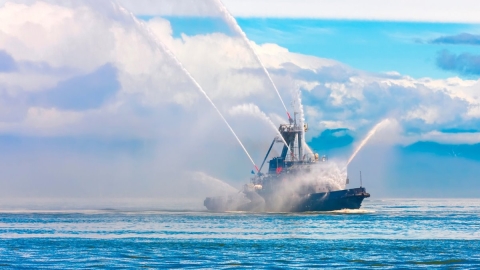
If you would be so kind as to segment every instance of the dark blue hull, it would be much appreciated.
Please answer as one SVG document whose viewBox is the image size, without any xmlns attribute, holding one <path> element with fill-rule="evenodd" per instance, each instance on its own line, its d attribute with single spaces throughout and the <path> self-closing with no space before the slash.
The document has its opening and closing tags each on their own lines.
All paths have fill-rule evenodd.
<svg viewBox="0 0 480 270">
<path fill-rule="evenodd" d="M 365 188 L 356 188 L 354 189 L 342 190 L 325 193 L 317 193 L 309 194 L 303 198 L 299 203 L 292 207 L 291 212 L 321 211 L 332 211 L 346 209 L 359 209 L 364 199 L 370 197 L 370 194 L 366 192 Z"/>
<path fill-rule="evenodd" d="M 300 196 L 294 198 L 282 197 L 267 193 L 263 194 L 255 192 L 246 193 L 248 203 L 237 198 L 231 197 L 209 197 L 205 199 L 204 204 L 208 210 L 217 212 L 232 211 L 247 211 L 258 212 L 267 211 L 290 212 L 331 211 L 346 209 L 359 209 L 363 200 L 371 196 L 366 191 L 364 187 L 359 188 L 319 193 L 313 193 Z"/>
</svg>

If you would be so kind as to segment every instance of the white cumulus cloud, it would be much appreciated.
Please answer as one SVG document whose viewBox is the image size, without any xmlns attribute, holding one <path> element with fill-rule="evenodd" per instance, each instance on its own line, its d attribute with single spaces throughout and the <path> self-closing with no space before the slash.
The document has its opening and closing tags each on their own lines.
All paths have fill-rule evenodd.
<svg viewBox="0 0 480 270">
<path fill-rule="evenodd" d="M 214 177 L 202 175 L 203 182 L 227 178 L 233 181 L 244 180 L 252 165 L 209 103 L 202 96 L 193 82 L 163 47 L 168 48 L 203 88 L 226 116 L 256 162 L 263 158 L 265 148 L 276 133 L 265 119 L 267 114 L 275 124 L 285 121 L 283 108 L 275 92 L 252 53 L 238 36 L 212 32 L 199 35 L 174 37 L 168 19 L 156 16 L 142 23 L 110 1 L 4 1 L 0 6 L 0 51 L 14 60 L 15 67 L 7 72 L 0 72 L 0 135 L 43 139 L 93 140 L 97 143 L 123 141 L 127 150 L 130 144 L 145 145 L 152 152 L 137 157 L 133 154 L 125 158 L 115 155 L 109 162 L 109 149 L 92 151 L 93 161 L 83 163 L 78 167 L 65 163 L 69 156 L 58 149 L 43 149 L 41 153 L 55 152 L 30 174 L 15 166 L 6 175 L 21 176 L 23 187 L 17 186 L 18 192 L 35 183 L 36 177 L 71 179 L 70 191 L 75 194 L 74 185 L 81 185 L 82 172 L 88 169 L 89 186 L 100 178 L 104 189 L 110 185 L 124 190 L 107 194 L 122 194 L 132 187 L 129 180 L 138 181 L 140 186 L 149 190 L 149 196 L 154 196 L 154 191 L 166 196 L 178 188 L 188 186 L 189 174 L 177 174 L 178 170 L 203 171 Z M 394 131 L 408 138 L 437 140 L 443 142 L 478 142 L 476 135 L 460 136 L 444 136 L 442 130 L 468 127 L 480 129 L 480 101 L 477 92 L 479 81 L 456 78 L 437 80 L 426 78 L 416 79 L 396 73 L 372 73 L 354 69 L 334 60 L 293 53 L 276 44 L 251 44 L 269 71 L 287 105 L 293 100 L 292 94 L 297 87 L 301 89 L 310 138 L 318 136 L 324 129 L 345 128 L 354 130 L 359 138 L 381 120 L 387 118 L 396 119 Z M 209 8 L 206 12 L 202 5 L 192 11 L 184 10 L 185 1 L 171 7 L 171 13 L 181 9 L 188 13 L 223 17 Z M 73 169 L 56 176 L 51 173 L 58 164 Z M 0 188 L 11 184 L 7 178 L 0 178 Z M 105 171 L 98 170 L 97 162 L 106 162 Z M 80 153 L 71 152 L 72 160 L 79 160 Z M 30 148 L 26 147 L 20 155 L 30 155 Z M 118 169 L 132 161 L 136 166 Z M 122 184 L 116 187 L 115 178 L 121 179 Z M 55 188 L 56 179 L 48 183 Z M 142 163 L 143 158 L 151 161 Z"/>
</svg>

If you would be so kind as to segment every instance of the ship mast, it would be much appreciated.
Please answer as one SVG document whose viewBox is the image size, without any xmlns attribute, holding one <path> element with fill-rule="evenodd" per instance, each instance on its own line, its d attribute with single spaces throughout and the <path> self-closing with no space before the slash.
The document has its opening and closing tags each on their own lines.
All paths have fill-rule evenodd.
<svg viewBox="0 0 480 270">
<path fill-rule="evenodd" d="M 299 156 L 298 157 L 298 161 L 303 161 L 303 153 L 302 132 L 301 132 L 303 127 L 299 127 L 297 124 L 296 117 L 296 115 L 300 113 L 296 112 L 295 113 L 295 129 L 301 131 L 297 133 L 297 137 L 298 139 L 297 143 L 298 147 L 298 152 Z"/>
<path fill-rule="evenodd" d="M 299 126 L 297 122 L 297 116 L 298 112 L 294 112 L 294 119 L 290 119 L 290 125 L 285 124 L 280 126 L 279 130 L 287 145 L 284 146 L 282 151 L 281 158 L 287 160 L 289 152 L 290 150 L 290 162 L 298 161 L 302 161 L 303 153 L 303 146 L 302 139 L 303 141 L 302 133 L 303 135 L 302 128 L 304 127 Z"/>
<path fill-rule="evenodd" d="M 363 184 L 362 181 L 362 174 L 360 170 L 360 186 L 361 188 Z"/>
</svg>

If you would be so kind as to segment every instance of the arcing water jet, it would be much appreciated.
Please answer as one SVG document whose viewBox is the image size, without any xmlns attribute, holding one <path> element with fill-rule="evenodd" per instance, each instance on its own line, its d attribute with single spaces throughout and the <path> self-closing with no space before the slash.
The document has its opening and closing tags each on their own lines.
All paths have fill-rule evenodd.
<svg viewBox="0 0 480 270">
<path fill-rule="evenodd" d="M 240 35 L 249 48 L 252 52 L 254 56 L 257 61 L 261 66 L 264 72 L 268 78 L 276 92 L 287 114 L 289 121 L 291 117 L 283 100 L 280 94 L 269 73 L 266 68 L 261 61 L 258 55 L 254 49 L 246 35 L 240 27 L 235 19 L 220 0 L 212 0 L 216 3 L 224 17 L 224 19 L 229 26 Z"/>
<path fill-rule="evenodd" d="M 216 111 L 221 118 L 227 126 L 242 148 L 257 171 L 259 171 L 258 167 L 255 163 L 245 147 L 226 119 L 207 94 L 200 85 L 189 72 L 172 52 L 159 40 L 157 38 L 146 25 L 140 22 L 133 14 L 117 4 L 112 2 L 112 4 L 117 5 L 121 11 L 130 16 L 131 18 L 137 26 L 140 26 L 140 29 L 145 31 L 148 38 L 154 41 L 157 49 L 162 52 L 165 52 L 174 62 L 187 76 L 196 87 L 204 96 Z"/>
<path fill-rule="evenodd" d="M 384 125 L 390 122 L 390 120 L 388 119 L 384 119 L 378 123 L 369 131 L 367 135 L 361 142 L 355 150 L 349 159 L 347 163 L 347 167 L 353 159 L 354 159 L 357 154 L 371 138 L 377 131 L 380 128 Z"/>
<path fill-rule="evenodd" d="M 242 104 L 244 105 L 234 107 L 230 112 L 233 113 L 241 112 L 245 112 L 266 121 L 272 129 L 274 129 L 277 134 L 282 141 L 288 149 L 290 153 L 290 146 L 288 145 L 278 129 L 269 117 L 262 111 L 261 111 L 259 107 L 251 103 L 249 104 Z"/>
</svg>

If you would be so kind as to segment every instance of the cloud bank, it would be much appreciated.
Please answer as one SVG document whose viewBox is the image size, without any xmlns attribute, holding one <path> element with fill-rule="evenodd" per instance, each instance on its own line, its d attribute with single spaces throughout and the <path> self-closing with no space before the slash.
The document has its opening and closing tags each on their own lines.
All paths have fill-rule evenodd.
<svg viewBox="0 0 480 270">
<path fill-rule="evenodd" d="M 252 168 L 242 150 L 211 106 L 199 93 L 197 87 L 162 46 L 166 46 L 201 85 L 223 113 L 256 161 L 261 160 L 275 132 L 265 120 L 265 114 L 277 125 L 286 120 L 280 101 L 251 52 L 238 36 L 215 32 L 198 35 L 173 37 L 169 19 L 156 16 L 142 23 L 121 7 L 107 1 L 17 1 L 1 4 L 0 11 L 0 147 L 5 154 L 0 157 L 2 174 L 0 181 L 1 196 L 26 197 L 88 197 L 195 198 L 200 200 L 212 190 L 203 183 L 208 182 L 222 190 L 230 190 L 218 178 L 238 187 L 247 181 L 246 177 Z M 479 143 L 478 133 L 452 134 L 441 130 L 480 127 L 480 97 L 476 94 L 480 81 L 455 78 L 436 80 L 428 78 L 416 79 L 396 73 L 370 73 L 355 69 L 333 60 L 293 53 L 275 44 L 252 44 L 270 73 L 285 100 L 292 100 L 292 93 L 300 88 L 305 110 L 305 117 L 311 128 L 306 137 L 312 141 L 345 133 L 357 140 L 383 118 L 396 118 L 395 136 L 386 132 L 382 139 L 388 143 L 407 145 L 420 140 L 456 142 L 463 136 L 469 143 Z M 204 1 L 195 12 L 208 16 L 216 16 L 219 7 L 213 2 Z M 185 10 L 184 1 L 170 10 Z"/>
</svg>

